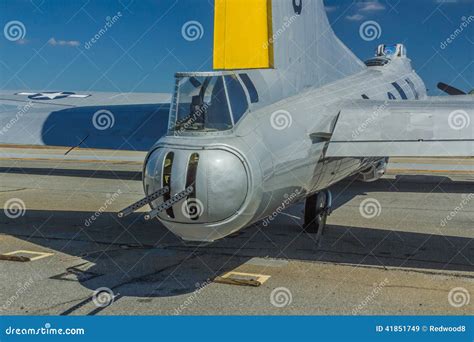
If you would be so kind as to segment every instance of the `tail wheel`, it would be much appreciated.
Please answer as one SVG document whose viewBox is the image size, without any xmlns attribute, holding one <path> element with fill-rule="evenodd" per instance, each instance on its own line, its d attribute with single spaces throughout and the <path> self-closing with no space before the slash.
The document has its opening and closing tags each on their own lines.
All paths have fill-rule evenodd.
<svg viewBox="0 0 474 342">
<path fill-rule="evenodd" d="M 321 233 L 325 226 L 330 212 L 331 200 L 331 196 L 329 191 L 324 191 L 311 196 L 306 199 L 304 216 L 304 228 L 306 232 L 312 234 L 316 234 Z"/>
</svg>

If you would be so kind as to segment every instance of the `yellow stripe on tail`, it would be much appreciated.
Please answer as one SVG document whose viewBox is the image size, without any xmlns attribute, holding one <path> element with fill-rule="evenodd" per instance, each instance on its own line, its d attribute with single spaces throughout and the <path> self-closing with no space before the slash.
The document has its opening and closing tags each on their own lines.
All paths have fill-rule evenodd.
<svg viewBox="0 0 474 342">
<path fill-rule="evenodd" d="M 213 55 L 214 59 L 214 69 L 242 69 L 273 68 L 272 16 L 272 9 L 271 0 L 215 0 L 214 33 L 214 51 Z"/>
</svg>

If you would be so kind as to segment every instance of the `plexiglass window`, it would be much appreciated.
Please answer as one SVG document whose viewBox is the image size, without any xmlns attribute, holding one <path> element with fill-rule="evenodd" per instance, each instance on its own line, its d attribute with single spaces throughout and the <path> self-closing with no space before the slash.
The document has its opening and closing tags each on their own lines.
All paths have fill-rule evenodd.
<svg viewBox="0 0 474 342">
<path fill-rule="evenodd" d="M 240 119 L 247 112 L 248 108 L 248 103 L 246 94 L 239 80 L 236 75 L 230 75 L 225 77 L 226 86 L 229 97 L 230 104 L 235 125 Z"/>
<path fill-rule="evenodd" d="M 178 79 L 170 119 L 170 131 L 187 131 L 191 132 L 196 131 L 207 132 L 228 130 L 232 128 L 232 123 L 226 91 L 224 85 L 224 80 L 222 76 L 204 76 L 200 77 L 183 77 Z"/>
</svg>

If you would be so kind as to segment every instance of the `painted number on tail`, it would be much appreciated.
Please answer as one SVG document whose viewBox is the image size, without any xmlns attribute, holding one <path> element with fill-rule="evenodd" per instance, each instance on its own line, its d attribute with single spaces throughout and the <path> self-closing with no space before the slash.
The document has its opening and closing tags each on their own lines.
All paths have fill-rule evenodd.
<svg viewBox="0 0 474 342">
<path fill-rule="evenodd" d="M 296 14 L 299 15 L 302 13 L 303 1 L 304 0 L 293 0 L 293 7 Z"/>
</svg>

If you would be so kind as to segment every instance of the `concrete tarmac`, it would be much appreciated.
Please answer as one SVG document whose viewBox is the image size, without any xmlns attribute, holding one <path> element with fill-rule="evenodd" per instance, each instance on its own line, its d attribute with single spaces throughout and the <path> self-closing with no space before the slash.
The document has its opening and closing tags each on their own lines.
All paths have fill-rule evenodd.
<svg viewBox="0 0 474 342">
<path fill-rule="evenodd" d="M 186 244 L 174 236 L 156 221 L 145 223 L 140 212 L 120 221 L 116 216 L 117 211 L 142 197 L 140 155 L 116 151 L 105 159 L 94 152 L 75 151 L 66 158 L 48 156 L 49 151 L 29 152 L 25 158 L 19 158 L 4 150 L 5 155 L 0 160 L 0 202 L 7 208 L 9 203 L 24 203 L 25 211 L 0 211 L 0 254 L 32 257 L 28 262 L 0 260 L 0 314 L 58 315 L 261 315 L 456 315 L 473 314 L 474 290 L 474 160 L 392 160 L 389 174 L 382 180 L 369 184 L 346 180 L 333 188 L 335 208 L 320 242 L 301 229 L 303 205 L 296 205 L 276 218 L 269 226 L 255 225 L 221 241 L 204 246 Z M 258 279 L 262 284 L 257 287 L 222 284 L 212 280 L 217 276 L 227 276 L 230 271 L 239 279 Z M 99 288 L 114 296 L 93 296 Z M 372 203 L 376 212 L 364 211 L 366 203 Z"/>
</svg>

